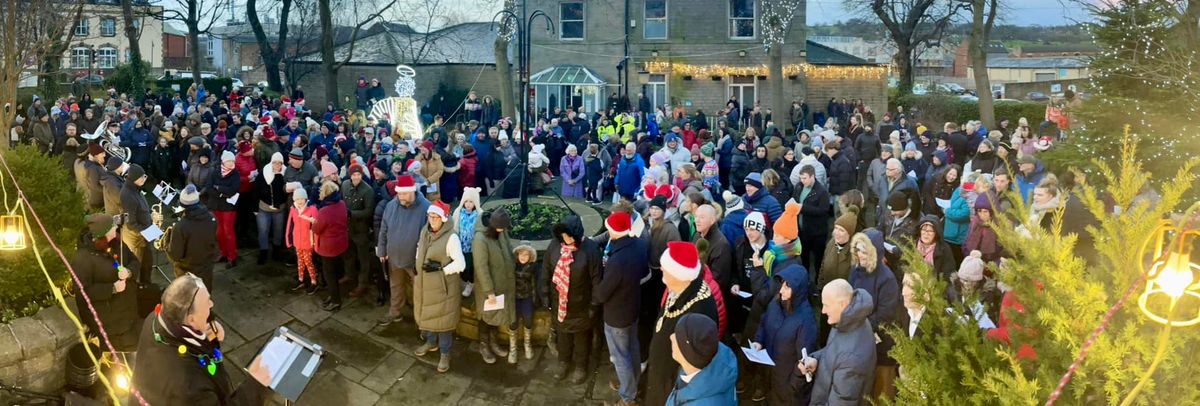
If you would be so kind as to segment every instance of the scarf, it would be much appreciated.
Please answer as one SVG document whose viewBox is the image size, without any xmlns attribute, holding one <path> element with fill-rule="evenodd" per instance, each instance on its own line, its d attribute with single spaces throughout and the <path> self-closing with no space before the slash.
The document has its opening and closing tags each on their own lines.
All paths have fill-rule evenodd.
<svg viewBox="0 0 1200 406">
<path fill-rule="evenodd" d="M 560 248 L 560 257 L 555 267 L 552 280 L 558 294 L 557 313 L 557 319 L 560 323 L 564 321 L 567 314 L 567 310 L 570 278 L 570 267 L 574 260 L 573 254 L 577 247 L 563 244 Z"/>
<path fill-rule="evenodd" d="M 223 165 L 221 165 L 220 170 L 221 168 L 221 177 L 226 177 L 237 167 L 228 169 Z"/>
<path fill-rule="evenodd" d="M 478 209 L 470 211 L 464 209 L 459 211 L 458 218 L 458 233 L 463 253 L 471 253 L 475 234 L 474 230 L 477 218 L 480 212 Z"/>
<path fill-rule="evenodd" d="M 918 251 L 924 259 L 925 262 L 930 265 L 933 265 L 934 261 L 934 254 L 936 250 L 937 245 L 932 243 L 927 245 L 925 243 L 918 241 L 917 248 Z"/>
</svg>

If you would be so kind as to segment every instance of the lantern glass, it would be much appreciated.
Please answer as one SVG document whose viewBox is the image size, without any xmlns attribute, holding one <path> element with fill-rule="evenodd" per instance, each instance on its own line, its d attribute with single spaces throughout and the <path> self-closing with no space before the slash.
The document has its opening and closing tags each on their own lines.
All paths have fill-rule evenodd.
<svg viewBox="0 0 1200 406">
<path fill-rule="evenodd" d="M 18 215 L 6 215 L 0 217 L 0 250 L 20 250 L 26 248 L 26 236 L 24 224 L 24 219 Z"/>
</svg>

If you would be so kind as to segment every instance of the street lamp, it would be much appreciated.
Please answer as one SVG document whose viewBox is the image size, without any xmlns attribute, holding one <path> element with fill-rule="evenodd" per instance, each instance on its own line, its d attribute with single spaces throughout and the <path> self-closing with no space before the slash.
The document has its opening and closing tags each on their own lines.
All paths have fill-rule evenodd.
<svg viewBox="0 0 1200 406">
<path fill-rule="evenodd" d="M 528 123 L 533 121 L 530 110 L 531 33 L 530 28 L 537 18 L 545 19 L 547 32 L 553 33 L 553 20 L 542 10 L 535 10 L 530 14 L 526 14 L 525 2 L 521 3 L 521 16 L 510 10 L 502 10 L 493 17 L 493 30 L 497 24 L 514 27 L 509 34 L 518 39 L 518 74 L 521 85 L 521 109 L 516 120 L 515 130 L 519 132 L 522 140 L 520 158 L 521 162 L 520 215 L 528 215 L 528 196 L 526 174 L 527 160 L 529 144 Z"/>
</svg>

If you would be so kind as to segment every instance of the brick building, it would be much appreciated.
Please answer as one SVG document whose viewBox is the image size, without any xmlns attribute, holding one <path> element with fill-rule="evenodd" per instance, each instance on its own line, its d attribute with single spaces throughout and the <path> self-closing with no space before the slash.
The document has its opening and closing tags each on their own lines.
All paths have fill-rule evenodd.
<svg viewBox="0 0 1200 406">
<path fill-rule="evenodd" d="M 74 28 L 74 35 L 63 56 L 63 68 L 78 77 L 97 74 L 104 75 L 110 74 L 119 64 L 129 62 L 131 58 L 130 46 L 124 31 L 125 27 L 120 0 L 86 0 L 79 22 Z M 135 16 L 132 24 L 140 31 L 138 44 L 142 59 L 150 64 L 152 72 L 160 72 L 163 67 L 163 23 L 149 15 L 162 12 L 162 6 L 152 5 L 148 0 L 134 0 L 133 5 Z"/>
<path fill-rule="evenodd" d="M 763 47 L 762 17 L 765 0 L 628 0 L 628 22 L 625 17 L 625 2 L 609 0 L 600 1 L 528 0 L 529 13 L 539 9 L 549 14 L 555 26 L 552 32 L 534 29 L 531 57 L 536 110 L 566 105 L 582 105 L 591 112 L 606 106 L 613 94 L 624 91 L 621 85 L 627 86 L 629 99 L 636 100 L 639 92 L 646 94 L 654 105 L 670 104 L 716 113 L 730 96 L 736 96 L 746 105 L 771 103 L 766 81 L 768 56 Z M 805 41 L 805 7 L 801 7 L 785 40 L 783 54 L 785 71 L 784 92 L 787 99 L 808 99 L 814 112 L 822 110 L 829 97 L 862 98 L 878 110 L 886 108 L 886 68 L 822 45 Z M 625 51 L 625 30 L 628 30 L 628 60 Z"/>
</svg>

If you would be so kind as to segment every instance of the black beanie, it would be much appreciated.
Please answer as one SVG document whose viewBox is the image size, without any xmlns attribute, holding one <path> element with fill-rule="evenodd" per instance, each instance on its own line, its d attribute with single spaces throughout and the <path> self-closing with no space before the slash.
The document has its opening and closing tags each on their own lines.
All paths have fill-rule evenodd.
<svg viewBox="0 0 1200 406">
<path fill-rule="evenodd" d="M 902 191 L 894 191 L 887 197 L 887 205 L 890 211 L 904 211 L 909 209 L 908 198 Z"/>
<path fill-rule="evenodd" d="M 145 171 L 139 164 L 130 164 L 125 174 L 128 181 L 135 181 L 143 176 L 147 175 Z"/>
<path fill-rule="evenodd" d="M 667 209 L 667 198 L 664 196 L 655 196 L 649 203 L 650 206 L 659 208 L 665 212 Z"/>
<path fill-rule="evenodd" d="M 114 172 L 118 169 L 124 164 L 124 160 L 118 157 L 109 157 L 106 163 L 105 167 L 109 172 Z"/>
<path fill-rule="evenodd" d="M 718 350 L 718 328 L 716 322 L 703 314 L 690 313 L 684 315 L 677 321 L 674 332 L 676 342 L 682 355 L 688 363 L 697 368 L 702 369 L 711 363 Z"/>
</svg>

